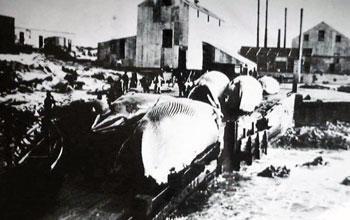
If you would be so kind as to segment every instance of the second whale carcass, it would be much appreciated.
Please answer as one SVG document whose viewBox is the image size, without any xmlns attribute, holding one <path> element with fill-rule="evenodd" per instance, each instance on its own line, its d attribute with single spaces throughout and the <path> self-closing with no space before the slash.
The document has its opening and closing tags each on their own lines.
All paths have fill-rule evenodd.
<svg viewBox="0 0 350 220">
<path fill-rule="evenodd" d="M 189 92 L 188 98 L 195 100 L 201 101 L 209 104 L 215 107 L 220 108 L 221 108 L 223 101 L 223 94 L 230 81 L 229 80 L 229 79 L 225 74 L 218 71 L 211 71 L 204 74 L 195 81 L 195 85 L 193 89 Z"/>
<path fill-rule="evenodd" d="M 143 177 L 151 177 L 159 184 L 167 182 L 168 175 L 170 170 L 177 172 L 190 165 L 193 159 L 209 147 L 219 141 L 219 131 L 221 120 L 221 113 L 215 108 L 205 103 L 187 99 L 178 99 L 166 102 L 155 106 L 146 113 L 139 123 L 134 132 L 124 143 L 117 157 L 117 170 L 123 170 L 128 176 Z"/>
<path fill-rule="evenodd" d="M 224 95 L 225 99 L 225 103 L 223 108 L 223 112 L 226 119 L 235 119 L 241 115 L 246 113 L 253 112 L 258 105 L 262 102 L 263 98 L 263 90 L 261 85 L 258 80 L 253 77 L 244 75 L 245 76 L 239 76 L 232 80 L 225 91 Z"/>
</svg>

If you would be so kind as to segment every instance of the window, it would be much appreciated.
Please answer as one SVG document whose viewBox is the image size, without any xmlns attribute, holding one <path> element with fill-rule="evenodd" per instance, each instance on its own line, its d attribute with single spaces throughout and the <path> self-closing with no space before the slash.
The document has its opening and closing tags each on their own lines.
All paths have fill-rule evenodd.
<svg viewBox="0 0 350 220">
<path fill-rule="evenodd" d="M 172 0 L 163 0 L 163 5 L 167 6 L 171 6 L 172 4 Z"/>
<path fill-rule="evenodd" d="M 336 35 L 336 41 L 337 43 L 341 42 L 341 35 Z"/>
<path fill-rule="evenodd" d="M 119 58 L 121 59 L 125 59 L 125 44 L 126 40 L 125 39 L 121 39 L 120 41 L 119 48 Z"/>
<path fill-rule="evenodd" d="M 309 40 L 309 34 L 304 34 L 304 41 L 308 42 Z"/>
<path fill-rule="evenodd" d="M 199 10 L 197 10 L 197 19 L 199 16 Z"/>
<path fill-rule="evenodd" d="M 207 20 L 209 23 L 210 19 L 210 16 L 208 15 Z"/>
<path fill-rule="evenodd" d="M 164 29 L 163 32 L 163 45 L 162 43 L 163 48 L 172 48 L 172 43 L 173 39 L 171 38 L 173 38 L 172 34 L 173 36 L 173 31 L 170 29 Z"/>
<path fill-rule="evenodd" d="M 318 35 L 318 41 L 324 41 L 325 37 L 325 31 L 323 30 L 319 30 Z"/>
</svg>

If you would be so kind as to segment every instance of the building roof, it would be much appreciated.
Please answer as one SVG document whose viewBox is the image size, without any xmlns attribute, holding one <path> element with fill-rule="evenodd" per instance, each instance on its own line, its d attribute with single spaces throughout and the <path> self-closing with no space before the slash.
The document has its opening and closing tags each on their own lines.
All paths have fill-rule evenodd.
<svg viewBox="0 0 350 220">
<path fill-rule="evenodd" d="M 297 58 L 299 55 L 299 49 L 297 48 L 267 48 L 259 47 L 261 48 L 253 47 L 249 47 L 243 46 L 242 48 L 241 46 L 240 54 L 245 57 L 254 62 L 256 62 L 258 56 L 275 57 L 284 57 Z M 303 56 L 310 57 L 311 57 L 312 53 L 312 49 L 310 48 L 304 48 L 303 51 Z"/>
<path fill-rule="evenodd" d="M 348 37 L 337 30 L 325 22 L 323 21 L 321 22 L 309 29 L 303 32 L 303 34 L 310 32 L 315 29 L 319 28 L 320 27 L 326 28 L 338 33 L 339 34 L 343 37 L 346 37 L 344 38 L 349 39 Z M 298 40 L 299 36 L 299 35 L 294 38 L 292 39 L 294 40 Z"/>
<path fill-rule="evenodd" d="M 211 17 L 215 18 L 219 20 L 224 21 L 223 19 L 222 19 L 214 13 L 203 7 L 198 4 L 194 3 L 193 1 L 187 0 L 183 0 L 183 2 L 193 8 L 193 9 L 198 10 L 203 13 L 209 15 Z"/>
<path fill-rule="evenodd" d="M 209 16 L 224 22 L 224 20 L 218 16 L 216 14 L 201 6 L 197 3 L 193 3 L 195 2 L 192 0 L 182 0 L 185 4 L 196 10 L 198 10 L 203 13 Z M 154 6 L 154 0 L 146 0 L 142 2 L 137 6 L 150 6 L 148 7 Z"/>
</svg>

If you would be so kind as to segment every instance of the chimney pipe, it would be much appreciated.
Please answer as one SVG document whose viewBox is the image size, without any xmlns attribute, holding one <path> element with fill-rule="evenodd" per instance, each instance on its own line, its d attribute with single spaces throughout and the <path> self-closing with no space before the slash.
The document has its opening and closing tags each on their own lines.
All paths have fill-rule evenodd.
<svg viewBox="0 0 350 220">
<path fill-rule="evenodd" d="M 284 48 L 286 48 L 286 42 L 287 28 L 287 8 L 285 8 L 285 12 L 284 27 Z"/>
<path fill-rule="evenodd" d="M 277 48 L 280 48 L 281 36 L 281 29 L 278 29 L 278 37 L 277 44 Z"/>
<path fill-rule="evenodd" d="M 259 46 L 260 36 L 260 0 L 258 0 L 257 13 L 257 45 L 256 43 L 257 47 L 258 49 L 260 45 Z"/>
<path fill-rule="evenodd" d="M 268 0 L 266 0 L 266 9 L 265 24 L 265 36 L 264 43 L 264 47 L 267 48 L 267 41 L 268 39 L 267 40 L 268 31 L 268 27 L 267 29 L 268 23 Z"/>
</svg>

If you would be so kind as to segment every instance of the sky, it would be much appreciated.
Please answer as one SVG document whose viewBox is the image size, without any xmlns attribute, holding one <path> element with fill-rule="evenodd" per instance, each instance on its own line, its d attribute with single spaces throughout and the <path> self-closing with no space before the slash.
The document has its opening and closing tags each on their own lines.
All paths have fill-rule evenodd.
<svg viewBox="0 0 350 220">
<path fill-rule="evenodd" d="M 97 47 L 97 43 L 115 38 L 136 35 L 137 17 L 137 5 L 144 0 L 0 0 L 0 14 L 15 17 L 16 26 L 23 27 L 62 31 L 75 33 L 74 44 L 79 45 Z M 350 36 L 350 0 L 269 0 L 269 17 L 268 46 L 276 46 L 278 30 L 280 27 L 283 40 L 284 8 L 288 7 L 288 15 L 287 46 L 291 46 L 291 39 L 299 35 L 300 8 L 304 8 L 304 20 L 303 29 L 304 31 L 323 21 L 329 24 L 347 36 Z M 238 50 L 240 46 L 245 45 L 256 46 L 256 40 L 257 0 L 200 0 L 200 4 L 213 12 L 225 20 L 224 26 L 227 30 L 226 33 L 231 36 L 225 43 L 232 49 Z M 260 31 L 260 45 L 263 45 L 265 14 L 265 0 L 261 0 Z"/>
</svg>

